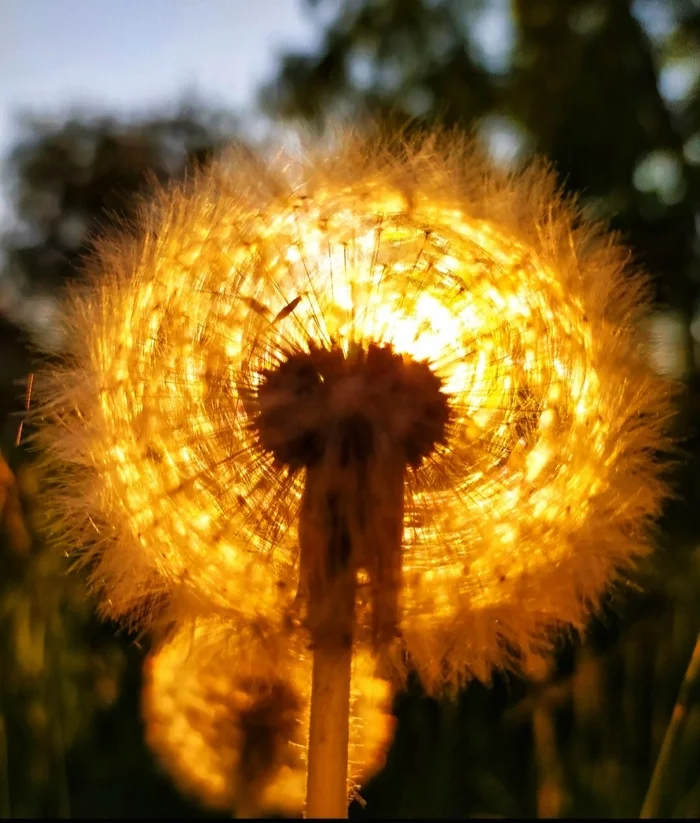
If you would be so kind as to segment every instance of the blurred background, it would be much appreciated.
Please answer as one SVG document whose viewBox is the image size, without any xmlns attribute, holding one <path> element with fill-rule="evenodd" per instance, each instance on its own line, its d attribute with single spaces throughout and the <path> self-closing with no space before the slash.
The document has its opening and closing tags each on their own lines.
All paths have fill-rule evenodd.
<svg viewBox="0 0 700 823">
<path fill-rule="evenodd" d="M 642 570 L 643 589 L 611 604 L 584 641 L 567 641 L 550 668 L 525 680 L 497 677 L 491 689 L 474 683 L 452 703 L 426 698 L 416 684 L 396 700 L 397 733 L 384 770 L 362 791 L 368 806 L 352 805 L 351 817 L 638 816 L 700 628 L 700 442 L 695 424 L 700 406 L 700 0 L 119 0 L 0 0 L 0 493 L 0 817 L 185 817 L 210 815 L 173 786 L 144 744 L 139 708 L 143 643 L 96 619 L 79 574 L 68 575 L 65 557 L 47 549 L 37 522 L 42 508 L 41 484 L 24 437 L 17 444 L 28 379 L 37 357 L 61 353 L 52 320 L 56 296 L 78 272 L 92 234 L 128 214 L 153 182 L 179 177 L 191 160 L 204 160 L 233 137 L 264 147 L 292 139 L 296 128 L 322 125 L 326 118 L 375 115 L 415 125 L 436 122 L 476 130 L 499 164 L 517 165 L 536 152 L 549 156 L 567 189 L 577 192 L 592 213 L 610 221 L 654 278 L 658 308 L 650 328 L 655 368 L 683 382 L 678 426 L 688 458 L 675 474 L 678 493 L 659 526 L 659 550 Z M 677 817 L 700 817 L 700 702 L 690 683 L 686 722 L 665 757 L 671 763 L 656 810 Z"/>
</svg>

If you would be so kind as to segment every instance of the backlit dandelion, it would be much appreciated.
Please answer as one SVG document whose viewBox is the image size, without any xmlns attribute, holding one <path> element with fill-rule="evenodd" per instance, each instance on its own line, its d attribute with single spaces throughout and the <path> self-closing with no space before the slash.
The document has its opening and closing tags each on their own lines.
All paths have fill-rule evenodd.
<svg viewBox="0 0 700 823">
<path fill-rule="evenodd" d="M 143 703 L 146 739 L 179 786 L 209 807 L 236 812 L 239 817 L 269 813 L 299 814 L 304 808 L 311 687 L 311 655 L 302 647 L 280 647 L 273 639 L 265 644 L 266 654 L 261 655 L 257 633 L 246 626 L 226 624 L 212 618 L 196 620 L 179 629 L 147 658 Z M 393 731 L 390 684 L 376 675 L 373 654 L 358 649 L 354 655 L 350 707 L 349 764 L 348 794 L 352 798 L 365 780 L 382 767 Z"/>
<path fill-rule="evenodd" d="M 667 387 L 647 368 L 639 324 L 647 309 L 646 279 L 628 269 L 626 253 L 559 195 L 550 174 L 538 165 L 511 177 L 491 168 L 461 140 L 438 138 L 393 155 L 384 147 L 353 138 L 302 163 L 277 161 L 265 171 L 234 152 L 147 210 L 137 233 L 103 243 L 94 268 L 100 277 L 67 304 L 64 316 L 71 355 L 44 387 L 45 443 L 74 472 L 60 481 L 67 520 L 84 538 L 84 557 L 111 613 L 131 613 L 148 623 L 148 603 L 177 589 L 214 609 L 250 620 L 296 615 L 312 637 L 319 682 L 348 680 L 353 639 L 385 652 L 404 649 L 428 686 L 459 683 L 468 676 L 487 678 L 493 667 L 518 666 L 544 652 L 555 628 L 582 627 L 605 593 L 649 548 L 649 524 L 659 512 L 664 492 L 656 451 L 663 446 L 670 405 Z M 345 775 L 339 775 L 334 793 L 344 792 Z M 347 686 L 334 708 L 342 715 Z"/>
</svg>

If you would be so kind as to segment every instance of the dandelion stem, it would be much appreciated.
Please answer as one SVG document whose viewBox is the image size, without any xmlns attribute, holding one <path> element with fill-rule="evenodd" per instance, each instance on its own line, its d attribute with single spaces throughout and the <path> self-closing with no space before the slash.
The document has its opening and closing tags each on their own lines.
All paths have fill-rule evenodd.
<svg viewBox="0 0 700 823">
<path fill-rule="evenodd" d="M 299 519 L 299 536 L 302 568 L 308 591 L 308 618 L 314 654 L 313 661 L 308 757 L 306 818 L 347 818 L 348 796 L 348 755 L 351 673 L 355 615 L 356 563 L 366 531 L 359 526 L 364 500 L 363 482 L 366 468 L 365 453 L 358 445 L 364 441 L 351 426 L 332 440 L 324 459 L 314 466 L 308 468 Z M 354 459 L 350 459 L 349 441 L 355 435 Z"/>
<path fill-rule="evenodd" d="M 314 650 L 308 762 L 306 817 L 311 819 L 320 818 L 347 819 L 348 799 L 347 779 L 348 763 L 349 719 L 352 645 L 341 642 L 333 646 L 325 643 Z"/>
<path fill-rule="evenodd" d="M 656 818 L 660 816 L 664 793 L 668 778 L 673 772 L 673 757 L 685 726 L 693 696 L 700 687 L 700 634 L 699 634 L 687 669 L 669 722 L 646 796 L 643 803 L 640 818 L 645 819 Z"/>
<path fill-rule="evenodd" d="M 311 584 L 309 611 L 312 622 L 313 659 L 308 758 L 306 818 L 347 818 L 348 794 L 347 786 L 351 673 L 355 609 L 355 579 L 353 566 L 342 564 L 335 568 L 326 580 L 327 590 Z M 330 532 L 325 547 L 328 557 L 337 554 L 339 542 L 349 542 L 349 537 L 341 518 Z M 300 528 L 300 535 L 306 534 L 306 528 Z M 303 515 L 300 526 L 307 525 Z"/>
</svg>

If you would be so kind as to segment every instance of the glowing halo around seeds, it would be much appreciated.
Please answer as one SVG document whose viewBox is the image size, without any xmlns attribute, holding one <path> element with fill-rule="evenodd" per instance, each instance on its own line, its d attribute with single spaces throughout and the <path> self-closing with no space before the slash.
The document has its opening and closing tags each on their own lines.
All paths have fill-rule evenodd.
<svg viewBox="0 0 700 823">
<path fill-rule="evenodd" d="M 647 310 L 645 278 L 628 270 L 626 253 L 561 199 L 549 174 L 538 167 L 510 177 L 487 166 L 468 143 L 434 140 L 395 156 L 382 147 L 351 138 L 332 151 L 296 166 L 298 179 L 280 162 L 263 173 L 234 151 L 180 189 L 164 194 L 145 215 L 137 233 L 103 243 L 94 267 L 101 278 L 66 306 L 65 321 L 73 356 L 52 378 L 43 412 L 61 421 L 44 435 L 55 455 L 90 473 L 72 482 L 83 498 L 71 507 L 73 527 L 85 511 L 86 557 L 113 613 L 133 609 L 135 589 L 185 587 L 212 607 L 253 616 L 277 615 L 293 603 L 299 584 L 297 524 L 305 463 L 283 462 L 260 430 L 262 386 L 290 358 L 340 357 L 346 364 L 375 348 L 435 377 L 432 396 L 442 399 L 429 447 L 406 462 L 403 545 L 394 582 L 378 581 L 371 565 L 358 571 L 358 636 L 371 632 L 371 613 L 385 601 L 397 601 L 399 629 L 425 681 L 456 680 L 468 673 L 487 678 L 492 666 L 516 665 L 544 651 L 553 628 L 581 625 L 606 591 L 649 548 L 648 524 L 658 513 L 666 490 L 651 451 L 663 446 L 670 406 L 667 387 L 647 368 L 638 325 Z M 397 430 L 414 432 L 421 415 L 381 393 L 380 383 L 345 381 L 326 401 L 367 415 L 386 414 Z M 285 443 L 314 429 L 311 417 L 279 416 L 279 435 Z"/>
</svg>

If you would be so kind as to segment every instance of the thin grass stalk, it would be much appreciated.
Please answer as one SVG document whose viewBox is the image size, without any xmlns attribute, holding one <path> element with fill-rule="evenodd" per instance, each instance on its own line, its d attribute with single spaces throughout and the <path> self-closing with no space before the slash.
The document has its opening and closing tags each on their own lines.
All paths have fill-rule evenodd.
<svg viewBox="0 0 700 823">
<path fill-rule="evenodd" d="M 641 810 L 640 819 L 652 819 L 660 816 L 668 783 L 673 774 L 674 756 L 686 724 L 690 707 L 700 685 L 700 634 L 699 634 L 672 713 Z"/>
</svg>

